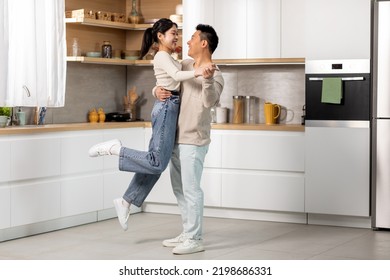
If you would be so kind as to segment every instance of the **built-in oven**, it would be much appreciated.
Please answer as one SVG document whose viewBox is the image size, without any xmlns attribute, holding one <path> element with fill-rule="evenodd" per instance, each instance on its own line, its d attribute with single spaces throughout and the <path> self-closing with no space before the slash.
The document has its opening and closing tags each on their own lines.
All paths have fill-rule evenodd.
<svg viewBox="0 0 390 280">
<path fill-rule="evenodd" d="M 368 217 L 370 213 L 370 153 L 371 81 L 369 60 L 317 60 L 306 62 L 305 75 L 306 82 L 305 95 L 306 118 L 305 123 L 305 209 L 307 213 L 327 214 Z M 328 85 L 330 80 L 337 86 L 330 89 L 338 92 L 336 102 L 329 102 L 328 97 L 324 98 L 325 93 L 329 95 Z"/>
</svg>

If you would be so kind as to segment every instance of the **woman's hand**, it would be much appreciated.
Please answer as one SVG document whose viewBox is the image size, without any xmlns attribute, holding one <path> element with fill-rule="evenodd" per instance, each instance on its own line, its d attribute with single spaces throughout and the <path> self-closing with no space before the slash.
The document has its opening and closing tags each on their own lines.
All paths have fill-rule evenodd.
<svg viewBox="0 0 390 280">
<path fill-rule="evenodd" d="M 158 100 L 163 101 L 164 101 L 172 95 L 170 91 L 166 90 L 165 89 L 161 87 L 157 87 L 155 91 L 156 97 Z"/>
</svg>

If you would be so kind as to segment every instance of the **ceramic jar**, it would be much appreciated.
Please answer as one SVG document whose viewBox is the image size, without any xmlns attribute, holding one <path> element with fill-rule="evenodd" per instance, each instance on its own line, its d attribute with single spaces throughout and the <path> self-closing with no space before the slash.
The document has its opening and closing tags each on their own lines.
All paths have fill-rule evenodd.
<svg viewBox="0 0 390 280">
<path fill-rule="evenodd" d="M 89 122 L 94 123 L 98 122 L 99 118 L 99 116 L 96 110 L 97 109 L 91 109 L 88 116 Z"/>
<path fill-rule="evenodd" d="M 98 119 L 100 123 L 101 123 L 105 122 L 106 116 L 103 109 L 101 108 L 99 108 L 98 111 Z"/>
</svg>

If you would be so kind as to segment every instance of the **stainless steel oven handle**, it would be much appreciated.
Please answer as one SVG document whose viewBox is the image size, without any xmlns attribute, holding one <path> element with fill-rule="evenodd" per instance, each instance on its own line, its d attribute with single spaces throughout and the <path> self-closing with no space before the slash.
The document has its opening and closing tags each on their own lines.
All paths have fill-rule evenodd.
<svg viewBox="0 0 390 280">
<path fill-rule="evenodd" d="M 341 78 L 342 81 L 361 81 L 365 79 L 364 77 L 344 77 L 346 78 Z M 310 76 L 309 81 L 321 81 L 325 78 L 319 77 L 311 77 Z"/>
<path fill-rule="evenodd" d="M 306 120 L 305 123 L 305 127 L 322 127 L 343 128 L 369 128 L 370 126 L 370 121 L 361 121 L 353 120 L 355 121 L 337 120 Z"/>
</svg>

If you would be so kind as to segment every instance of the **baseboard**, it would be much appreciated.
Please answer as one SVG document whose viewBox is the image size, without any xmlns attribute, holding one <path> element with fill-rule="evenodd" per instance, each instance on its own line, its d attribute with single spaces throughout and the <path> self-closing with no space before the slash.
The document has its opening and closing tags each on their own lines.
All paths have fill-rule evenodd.
<svg viewBox="0 0 390 280">
<path fill-rule="evenodd" d="M 339 226 L 346 227 L 367 228 L 371 228 L 371 217 L 363 217 L 349 216 L 335 215 L 313 214 L 308 214 L 308 224 L 319 225 Z"/>
<path fill-rule="evenodd" d="M 106 209 L 72 216 L 31 224 L 8 228 L 0 229 L 0 242 L 34 235 L 48 232 L 67 228 L 81 225 L 105 220 L 117 217 L 114 207 L 109 209 Z M 141 212 L 141 208 L 136 207 L 132 205 L 131 210 L 131 214 L 133 214 Z"/>
<path fill-rule="evenodd" d="M 228 218 L 235 219 L 258 220 L 265 221 L 284 222 L 306 224 L 306 213 L 277 212 L 253 210 L 224 208 L 204 207 L 204 217 Z M 144 203 L 142 210 L 145 212 L 149 212 L 171 214 L 180 214 L 177 204 L 175 204 Z"/>
</svg>

